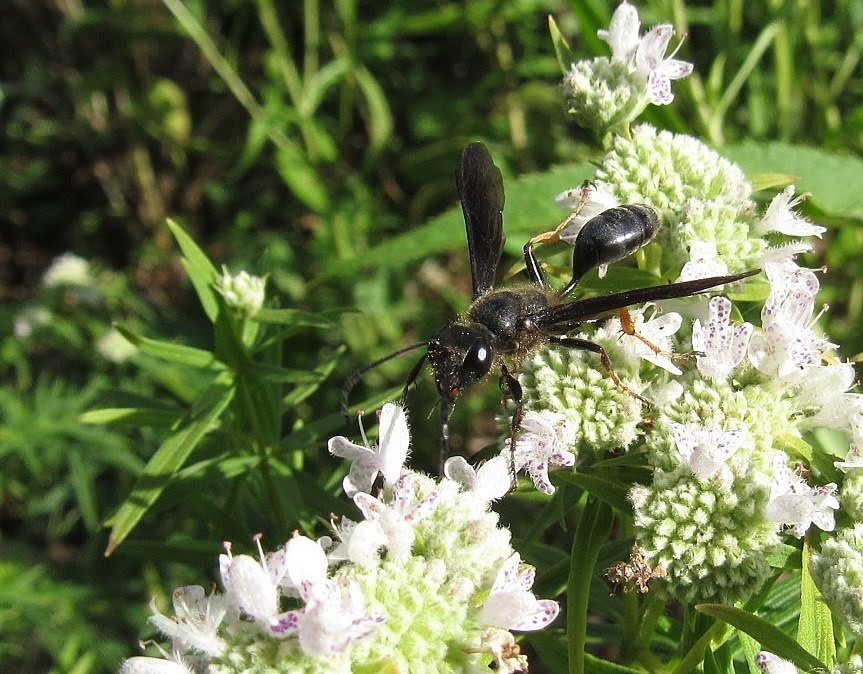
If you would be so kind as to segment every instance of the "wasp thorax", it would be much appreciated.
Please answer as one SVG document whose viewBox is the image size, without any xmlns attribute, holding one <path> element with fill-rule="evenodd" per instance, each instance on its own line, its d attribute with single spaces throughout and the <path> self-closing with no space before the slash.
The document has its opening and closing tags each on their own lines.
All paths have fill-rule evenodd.
<svg viewBox="0 0 863 674">
<path fill-rule="evenodd" d="M 488 329 L 479 324 L 462 325 L 450 324 L 440 329 L 430 341 L 428 358 L 434 373 L 439 392 L 451 400 L 458 396 L 462 389 L 480 380 L 490 371 L 495 355 L 492 345 L 493 335 Z"/>
</svg>

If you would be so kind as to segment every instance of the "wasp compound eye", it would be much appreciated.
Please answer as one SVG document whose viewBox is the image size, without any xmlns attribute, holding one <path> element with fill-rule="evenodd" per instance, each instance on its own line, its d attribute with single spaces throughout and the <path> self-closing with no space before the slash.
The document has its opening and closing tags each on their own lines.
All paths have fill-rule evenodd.
<svg viewBox="0 0 863 674">
<path fill-rule="evenodd" d="M 486 375 L 490 370 L 493 360 L 493 353 L 491 345 L 484 339 L 478 337 L 469 348 L 465 355 L 461 370 L 462 380 L 465 383 L 473 382 L 477 381 Z"/>
</svg>

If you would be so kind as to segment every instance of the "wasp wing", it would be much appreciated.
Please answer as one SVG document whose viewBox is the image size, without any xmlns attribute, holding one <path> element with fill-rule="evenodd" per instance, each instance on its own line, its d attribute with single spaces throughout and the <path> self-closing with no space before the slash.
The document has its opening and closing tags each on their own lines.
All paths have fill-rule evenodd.
<svg viewBox="0 0 863 674">
<path fill-rule="evenodd" d="M 504 241 L 503 228 L 503 212 L 505 197 L 502 176 L 484 143 L 474 142 L 465 148 L 456 170 L 456 184 L 465 220 L 471 267 L 474 299 L 489 291 L 494 285 L 497 266 L 501 255 Z"/>
<path fill-rule="evenodd" d="M 715 287 L 743 279 L 760 273 L 760 268 L 739 274 L 699 279 L 677 283 L 641 288 L 600 296 L 582 299 L 550 307 L 525 317 L 541 329 L 549 329 L 558 326 L 571 325 L 597 319 L 608 313 L 628 306 L 645 302 L 670 299 L 693 295 Z"/>
</svg>

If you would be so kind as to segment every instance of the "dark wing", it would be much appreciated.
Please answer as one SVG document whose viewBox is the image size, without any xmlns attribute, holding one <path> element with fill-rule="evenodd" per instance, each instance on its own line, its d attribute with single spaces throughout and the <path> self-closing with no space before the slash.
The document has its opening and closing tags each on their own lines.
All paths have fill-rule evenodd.
<svg viewBox="0 0 863 674">
<path fill-rule="evenodd" d="M 569 324 L 574 324 L 597 319 L 608 313 L 628 306 L 645 302 L 669 299 L 688 296 L 728 283 L 749 277 L 761 272 L 760 268 L 735 275 L 712 277 L 664 285 L 654 286 L 573 301 L 550 307 L 526 317 L 538 327 L 546 329 Z"/>
<path fill-rule="evenodd" d="M 489 291 L 494 285 L 497 265 L 501 255 L 504 241 L 503 228 L 503 212 L 505 197 L 501 172 L 495 165 L 489 152 L 484 144 L 475 141 L 465 148 L 456 170 L 456 183 L 465 220 L 471 267 L 474 299 Z"/>
</svg>

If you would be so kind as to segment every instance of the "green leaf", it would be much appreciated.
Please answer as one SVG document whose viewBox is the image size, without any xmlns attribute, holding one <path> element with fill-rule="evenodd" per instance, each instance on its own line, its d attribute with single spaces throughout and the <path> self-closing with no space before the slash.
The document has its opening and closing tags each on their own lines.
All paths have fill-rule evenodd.
<svg viewBox="0 0 863 674">
<path fill-rule="evenodd" d="M 153 408 L 103 408 L 85 412 L 78 416 L 77 420 L 82 423 L 101 425 L 138 428 L 142 427 L 165 428 L 170 428 L 183 417 L 182 410 L 173 410 Z"/>
<path fill-rule="evenodd" d="M 269 309 L 265 308 L 258 311 L 251 319 L 256 322 L 270 324 L 284 325 L 294 327 L 334 328 L 335 323 L 322 315 L 291 309 Z"/>
<path fill-rule="evenodd" d="M 584 658 L 585 670 L 585 674 L 644 674 L 643 670 L 637 670 L 602 659 L 585 652 Z"/>
<path fill-rule="evenodd" d="M 762 649 L 767 650 L 782 658 L 789 660 L 799 668 L 805 671 L 817 669 L 830 671 L 825 664 L 777 627 L 761 618 L 751 613 L 735 607 L 718 604 L 702 604 L 695 607 L 698 611 L 719 619 L 746 633 L 761 644 Z"/>
<path fill-rule="evenodd" d="M 757 642 L 748 635 L 742 632 L 738 632 L 737 637 L 740 642 L 746 664 L 748 668 L 749 674 L 762 674 L 755 662 L 755 657 L 760 650 Z"/>
<path fill-rule="evenodd" d="M 565 217 L 565 213 L 554 204 L 554 196 L 560 192 L 580 184 L 594 173 L 594 167 L 586 162 L 554 167 L 549 172 L 530 174 L 511 181 L 507 189 L 506 230 L 508 235 L 507 250 L 521 256 L 524 243 L 531 236 L 553 228 Z M 454 208 L 411 231 L 391 237 L 369 250 L 364 251 L 349 259 L 333 259 L 324 267 L 323 277 L 351 276 L 368 269 L 381 268 L 394 269 L 447 250 L 456 249 L 463 250 L 467 259 L 467 247 L 461 208 Z"/>
<path fill-rule="evenodd" d="M 147 463 L 132 492 L 111 520 L 112 527 L 105 555 L 110 555 L 127 537 L 150 508 L 205 435 L 211 430 L 236 393 L 232 373 L 222 372 L 187 414 L 179 428 L 166 439 Z"/>
<path fill-rule="evenodd" d="M 136 346 L 143 352 L 160 359 L 188 366 L 207 369 L 216 371 L 224 368 L 224 364 L 220 362 L 212 352 L 194 347 L 176 344 L 137 335 L 126 328 L 115 324 L 116 329 L 129 341 Z"/>
<path fill-rule="evenodd" d="M 393 129 L 393 120 L 386 94 L 380 85 L 367 69 L 363 67 L 358 67 L 352 72 L 368 106 L 368 117 L 367 122 L 371 144 L 371 151 L 375 154 L 381 151 L 391 138 Z"/>
<path fill-rule="evenodd" d="M 793 183 L 797 180 L 797 176 L 779 173 L 771 173 L 769 174 L 757 174 L 748 176 L 754 192 L 786 186 Z"/>
<path fill-rule="evenodd" d="M 206 254 L 183 229 L 177 222 L 168 218 L 167 223 L 184 256 L 183 263 L 204 310 L 211 321 L 215 322 L 219 309 L 219 305 L 213 285 L 218 277 L 218 272 Z"/>
<path fill-rule="evenodd" d="M 549 29 L 557 60 L 562 72 L 564 75 L 568 73 L 572 64 L 577 60 L 571 48 L 560 31 L 553 16 L 549 15 L 548 20 Z"/>
<path fill-rule="evenodd" d="M 780 171 L 797 176 L 796 184 L 799 192 L 812 192 L 811 200 L 819 209 L 832 216 L 863 218 L 863 192 L 857 188 L 863 183 L 863 160 L 856 156 L 835 154 L 816 148 L 776 142 L 763 143 L 749 141 L 736 145 L 719 148 L 720 154 L 741 165 L 747 175 Z"/>
<path fill-rule="evenodd" d="M 326 188 L 326 183 L 310 163 L 298 144 L 285 139 L 286 142 L 280 143 L 276 151 L 275 160 L 276 167 L 285 184 L 291 189 L 295 196 L 316 212 L 323 213 L 329 210 L 330 204 L 329 194 Z"/>
<path fill-rule="evenodd" d="M 619 511 L 626 513 L 631 511 L 631 504 L 628 498 L 630 485 L 618 482 L 581 471 L 571 470 L 573 471 L 557 471 L 554 475 L 559 479 L 579 487 Z"/>
<path fill-rule="evenodd" d="M 821 594 L 816 587 L 810 571 L 811 556 L 812 552 L 808 540 L 804 540 L 803 555 L 803 566 L 801 576 L 800 614 L 798 626 L 797 640 L 799 644 L 826 664 L 829 672 L 835 662 L 836 652 L 833 628 L 833 619 L 830 609 L 822 599 Z"/>
<path fill-rule="evenodd" d="M 594 577 L 597 558 L 600 549 L 611 531 L 613 516 L 611 508 L 605 503 L 596 499 L 588 499 L 579 521 L 573 541 L 567 592 L 567 637 L 570 674 L 585 674 L 585 649 L 587 630 L 590 587 Z"/>
</svg>

